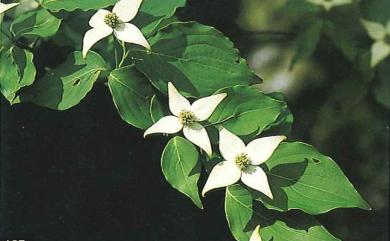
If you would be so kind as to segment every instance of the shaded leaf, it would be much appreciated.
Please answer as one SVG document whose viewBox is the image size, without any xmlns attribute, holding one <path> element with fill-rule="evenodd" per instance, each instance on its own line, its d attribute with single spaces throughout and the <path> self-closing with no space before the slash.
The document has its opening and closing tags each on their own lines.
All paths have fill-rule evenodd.
<svg viewBox="0 0 390 241">
<path fill-rule="evenodd" d="M 102 71 L 106 70 L 106 66 L 104 61 L 96 52 L 91 52 L 86 59 L 82 59 L 81 52 L 76 51 L 70 54 L 65 62 L 56 68 L 47 72 L 44 77 L 26 90 L 21 96 L 21 101 L 30 101 L 38 105 L 58 110 L 66 110 L 78 104 L 87 94 L 92 88 Z"/>
<path fill-rule="evenodd" d="M 318 19 L 314 19 L 313 21 L 310 21 L 310 23 L 305 29 L 302 33 L 300 33 L 295 41 L 296 48 L 296 52 L 291 62 L 290 68 L 291 68 L 298 62 L 302 60 L 311 56 L 315 50 L 321 38 L 321 36 L 323 25 L 323 21 Z"/>
<path fill-rule="evenodd" d="M 135 25 L 140 27 L 142 31 L 146 36 L 150 36 L 159 26 L 163 20 L 167 19 L 174 15 L 177 8 L 186 6 L 186 0 L 164 0 L 164 3 L 162 5 L 160 0 L 144 0 L 143 4 L 142 4 L 138 14 L 135 19 L 131 21 Z"/>
<path fill-rule="evenodd" d="M 162 100 L 156 95 L 155 95 L 151 98 L 150 103 L 150 112 L 151 118 L 153 122 L 156 122 L 163 117 L 169 115 L 167 104 L 164 104 Z"/>
<path fill-rule="evenodd" d="M 11 30 L 16 37 L 29 37 L 27 38 L 36 37 L 49 37 L 55 34 L 58 30 L 62 21 L 54 16 L 44 8 L 41 8 L 36 10 L 25 13 L 17 17 L 14 21 L 11 26 Z"/>
<path fill-rule="evenodd" d="M 120 68 L 115 70 L 110 73 L 108 84 L 116 107 L 122 119 L 134 126 L 141 129 L 145 129 L 153 124 L 149 109 L 151 100 L 154 95 L 153 88 L 145 77 L 133 65 Z"/>
<path fill-rule="evenodd" d="M 385 107 L 389 109 L 390 109 L 390 61 L 387 61 L 378 66 L 378 71 L 377 80 L 373 88 L 373 92 L 376 100 L 380 103 Z"/>
</svg>

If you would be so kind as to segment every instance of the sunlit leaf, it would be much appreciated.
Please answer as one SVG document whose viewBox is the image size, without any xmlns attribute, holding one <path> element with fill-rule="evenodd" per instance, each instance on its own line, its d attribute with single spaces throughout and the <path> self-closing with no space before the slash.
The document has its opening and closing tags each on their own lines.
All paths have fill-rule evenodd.
<svg viewBox="0 0 390 241">
<path fill-rule="evenodd" d="M 262 194 L 255 195 L 257 199 L 262 201 L 269 208 L 286 211 L 292 209 L 299 209 L 313 215 L 324 213 L 337 208 L 346 208 L 357 207 L 363 209 L 369 210 L 370 206 L 362 198 L 336 163 L 328 157 L 321 154 L 309 145 L 298 142 L 292 143 L 282 143 L 271 157 L 265 164 L 268 170 L 266 171 L 274 197 L 273 201 Z"/>
<path fill-rule="evenodd" d="M 13 47 L 8 50 L 4 48 L 0 50 L 0 88 L 1 92 L 6 99 L 11 103 L 15 103 L 15 98 L 19 90 L 24 87 L 32 84 L 35 80 L 36 70 L 33 61 L 33 54 L 27 50 L 21 49 L 18 47 Z"/>
<path fill-rule="evenodd" d="M 77 9 L 85 10 L 98 9 L 107 7 L 115 4 L 118 0 L 96 0 L 92 1 L 80 0 L 65 0 L 67 1 L 61 0 L 40 0 L 40 4 L 44 7 L 52 11 L 61 11 L 59 10 L 73 11 Z"/>
<path fill-rule="evenodd" d="M 233 43 L 214 28 L 202 25 L 194 22 L 188 23 L 174 23 L 165 28 L 161 29 L 156 35 L 149 39 L 152 46 L 151 52 L 139 49 L 133 51 L 132 53 L 136 61 L 136 65 L 152 82 L 154 86 L 164 93 L 167 91 L 167 83 L 171 82 L 185 94 L 192 96 L 202 96 L 209 95 L 222 88 L 241 84 L 246 85 L 260 80 L 251 70 L 244 59 L 240 58 L 237 50 L 233 48 Z"/>
<path fill-rule="evenodd" d="M 137 15 L 134 20 L 131 21 L 132 23 L 141 28 L 142 32 L 147 36 L 151 34 L 158 26 L 163 20 L 168 18 L 172 16 L 175 12 L 177 8 L 185 6 L 187 0 L 164 0 L 163 5 L 161 0 L 144 0 Z M 118 0 L 96 0 L 92 1 L 80 0 L 41 0 L 43 7 L 52 11 L 57 12 L 61 10 L 72 11 L 79 9 L 84 11 L 89 10 L 95 10 L 99 9 L 106 8 L 115 4 Z"/>
<path fill-rule="evenodd" d="M 169 142 L 165 148 L 161 160 L 161 165 L 164 175 L 167 180 L 174 188 L 188 196 L 199 208 L 203 208 L 202 203 L 200 199 L 199 194 L 197 183 L 199 179 L 200 175 L 201 167 L 201 163 L 198 156 L 198 152 L 194 145 L 185 139 L 181 137 L 173 137 Z"/>
<path fill-rule="evenodd" d="M 219 92 L 227 93 L 227 97 L 221 102 L 210 118 L 209 121 L 214 124 L 220 123 L 226 128 L 238 135 L 260 134 L 265 128 L 269 127 L 275 123 L 281 115 L 284 106 L 284 102 L 277 100 L 266 95 L 256 88 L 245 86 L 237 86 L 230 88 L 224 89 Z"/>
<path fill-rule="evenodd" d="M 236 240 L 241 241 L 248 241 L 253 231 L 257 225 L 260 225 L 260 233 L 263 240 L 282 241 L 335 241 L 339 240 L 332 235 L 320 224 L 312 217 L 301 213 L 296 212 L 292 215 L 282 213 L 268 210 L 259 204 L 253 201 L 250 192 L 240 185 L 236 184 L 226 188 L 225 205 L 225 211 L 229 226 L 232 233 Z"/>
</svg>

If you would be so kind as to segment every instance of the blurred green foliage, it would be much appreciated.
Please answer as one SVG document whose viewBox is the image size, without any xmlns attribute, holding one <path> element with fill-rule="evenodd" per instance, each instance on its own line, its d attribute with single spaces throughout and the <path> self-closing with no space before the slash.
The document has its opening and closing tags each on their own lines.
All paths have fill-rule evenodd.
<svg viewBox="0 0 390 241">
<path fill-rule="evenodd" d="M 250 64 L 264 80 L 261 87 L 265 92 L 280 91 L 287 95 L 287 101 L 294 115 L 293 137 L 311 143 L 325 153 L 335 158 L 352 181 L 373 206 L 373 213 L 369 214 L 359 212 L 348 214 L 342 211 L 335 211 L 337 221 L 328 215 L 321 216 L 321 221 L 337 236 L 345 240 L 388 240 L 389 162 L 390 58 L 386 58 L 373 68 L 370 65 L 372 41 L 361 23 L 362 19 L 379 22 L 385 25 L 390 19 L 390 1 L 368 0 L 333 7 L 328 11 L 322 7 L 302 0 L 278 0 L 274 1 L 242 0 L 239 7 L 239 12 L 234 21 L 238 25 L 237 30 L 230 30 L 231 36 L 245 53 Z"/>
</svg>

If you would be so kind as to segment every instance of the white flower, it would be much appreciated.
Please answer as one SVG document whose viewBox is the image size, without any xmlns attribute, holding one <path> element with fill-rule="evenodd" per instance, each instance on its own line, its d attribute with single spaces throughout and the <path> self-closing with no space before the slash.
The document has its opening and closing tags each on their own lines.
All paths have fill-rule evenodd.
<svg viewBox="0 0 390 241">
<path fill-rule="evenodd" d="M 349 4 L 353 2 L 353 0 L 307 0 L 307 2 L 309 2 L 313 4 L 322 6 L 323 7 L 328 11 L 333 7 L 343 5 Z"/>
<path fill-rule="evenodd" d="M 1 14 L 10 9 L 18 5 L 19 5 L 19 3 L 15 3 L 5 4 L 0 2 L 0 14 Z"/>
<path fill-rule="evenodd" d="M 251 236 L 249 241 L 262 241 L 261 237 L 259 233 L 260 226 L 258 225 L 257 225 Z"/>
<path fill-rule="evenodd" d="M 162 118 L 145 131 L 144 136 L 154 133 L 162 133 L 171 134 L 176 133 L 183 129 L 184 136 L 190 141 L 202 149 L 211 157 L 212 152 L 211 145 L 208 134 L 205 128 L 200 124 L 198 122 L 204 121 L 209 118 L 219 104 L 227 95 L 225 93 L 213 95 L 208 97 L 202 98 L 197 100 L 191 105 L 189 101 L 179 93 L 172 83 L 168 82 L 168 90 L 169 106 L 170 110 L 173 115 L 166 116 Z"/>
<path fill-rule="evenodd" d="M 384 59 L 388 56 L 390 55 L 390 20 L 385 27 L 384 25 L 383 25 L 379 23 L 365 20 L 362 20 L 362 22 L 367 31 L 369 36 L 375 41 L 371 49 L 371 67 L 374 67 Z"/>
<path fill-rule="evenodd" d="M 104 9 L 99 10 L 90 18 L 89 25 L 93 28 L 86 32 L 83 41 L 83 57 L 85 58 L 90 48 L 97 42 L 113 33 L 118 39 L 128 43 L 132 43 L 137 44 L 143 46 L 148 49 L 150 49 L 150 45 L 146 39 L 143 35 L 139 28 L 132 24 L 128 23 L 130 21 L 136 16 L 140 7 L 142 0 L 119 0 L 115 5 L 112 12 Z"/>
<path fill-rule="evenodd" d="M 281 142 L 287 138 L 284 136 L 274 136 L 259 138 L 252 141 L 247 145 L 238 137 L 224 128 L 220 129 L 220 135 L 219 146 L 221 154 L 225 160 L 216 165 L 212 170 L 204 187 L 202 193 L 203 196 L 210 190 L 231 185 L 237 182 L 241 179 L 242 182 L 248 186 L 267 195 L 269 198 L 273 199 L 266 174 L 259 165 L 267 161 Z"/>
</svg>

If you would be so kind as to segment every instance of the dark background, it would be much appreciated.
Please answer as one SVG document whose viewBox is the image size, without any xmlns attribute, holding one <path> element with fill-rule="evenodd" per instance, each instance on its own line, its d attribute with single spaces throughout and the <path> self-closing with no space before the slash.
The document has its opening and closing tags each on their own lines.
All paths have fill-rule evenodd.
<svg viewBox="0 0 390 241">
<path fill-rule="evenodd" d="M 1 109 L 1 205 L 0 238 L 46 241 L 56 240 L 63 241 L 83 240 L 158 241 L 173 240 L 202 241 L 222 241 L 233 240 L 225 220 L 223 202 L 223 191 L 213 193 L 204 199 L 205 210 L 198 210 L 188 198 L 174 190 L 165 180 L 160 169 L 160 158 L 166 139 L 159 137 L 152 137 L 145 141 L 141 131 L 131 127 L 121 120 L 115 109 L 107 87 L 99 83 L 82 103 L 68 111 L 57 112 L 27 104 L 10 107 L 2 98 Z M 295 118 L 293 132 L 290 139 L 297 139 L 314 144 L 323 153 L 335 159 L 358 190 L 375 209 L 371 212 L 355 209 L 335 210 L 318 217 L 323 225 L 338 238 L 345 240 L 388 240 L 388 154 L 389 116 L 388 110 L 376 102 L 370 94 L 361 99 L 369 113 L 363 111 L 357 115 L 371 115 L 377 122 L 367 122 L 366 126 L 357 123 L 353 120 L 336 115 L 332 117 L 337 123 L 337 127 L 321 123 L 318 119 L 334 94 L 333 90 L 338 76 L 349 66 L 339 52 L 324 43 L 312 58 L 329 72 L 327 81 L 302 87 L 298 93 L 286 97 Z M 263 40 L 238 26 L 236 20 L 239 14 L 241 2 L 229 0 L 208 1 L 204 0 L 192 0 L 180 13 L 181 19 L 197 21 L 214 26 L 230 37 L 245 56 L 249 55 L 254 46 L 267 41 L 277 41 L 288 46 L 291 37 Z M 320 138 L 316 135 L 318 128 L 324 128 L 328 135 Z M 361 149 L 362 144 L 373 148 Z"/>
</svg>

